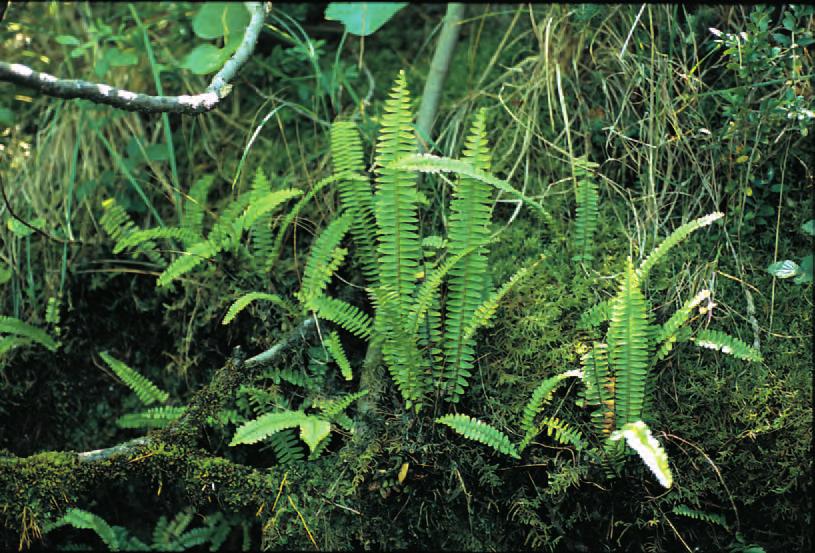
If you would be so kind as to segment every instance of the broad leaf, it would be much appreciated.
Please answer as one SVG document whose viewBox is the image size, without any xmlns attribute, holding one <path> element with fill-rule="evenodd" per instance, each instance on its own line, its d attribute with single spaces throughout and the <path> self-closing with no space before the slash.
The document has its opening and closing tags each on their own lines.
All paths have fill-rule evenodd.
<svg viewBox="0 0 815 553">
<path fill-rule="evenodd" d="M 374 33 L 386 23 L 408 3 L 370 2 L 352 3 L 338 2 L 331 2 L 325 10 L 325 18 L 329 20 L 335 20 L 344 24 L 348 33 L 359 36 L 367 36 Z"/>
</svg>

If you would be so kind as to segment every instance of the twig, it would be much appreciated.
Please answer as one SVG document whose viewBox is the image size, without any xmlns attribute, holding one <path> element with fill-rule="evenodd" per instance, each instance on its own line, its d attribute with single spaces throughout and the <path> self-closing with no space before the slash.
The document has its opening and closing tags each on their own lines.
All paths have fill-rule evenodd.
<svg viewBox="0 0 815 553">
<path fill-rule="evenodd" d="M 251 12 L 251 19 L 245 31 L 243 40 L 234 54 L 215 75 L 205 92 L 196 95 L 158 96 L 136 93 L 104 84 L 99 84 L 77 79 L 61 79 L 47 73 L 36 71 L 27 66 L 0 61 L 0 81 L 6 81 L 33 88 L 46 95 L 67 99 L 80 98 L 126 110 L 148 113 L 176 113 L 188 115 L 200 114 L 214 109 L 231 90 L 229 83 L 253 52 L 271 3 L 264 5 L 259 2 L 246 2 L 246 8 Z"/>
</svg>

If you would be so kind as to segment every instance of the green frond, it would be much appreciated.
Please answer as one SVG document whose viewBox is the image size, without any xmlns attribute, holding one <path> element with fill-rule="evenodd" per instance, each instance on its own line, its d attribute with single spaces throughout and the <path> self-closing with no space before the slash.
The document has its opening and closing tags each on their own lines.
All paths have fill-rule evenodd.
<svg viewBox="0 0 815 553">
<path fill-rule="evenodd" d="M 596 168 L 597 164 L 588 161 L 584 156 L 574 161 L 574 172 L 576 180 L 576 216 L 572 242 L 575 253 L 571 260 L 579 262 L 587 262 L 593 259 L 594 234 L 598 223 L 598 194 L 597 185 L 591 173 L 592 169 Z"/>
<path fill-rule="evenodd" d="M 319 235 L 314 241 L 304 270 L 302 282 L 298 296 L 304 305 L 308 305 L 311 299 L 322 294 L 329 283 L 334 273 L 344 260 L 347 250 L 338 247 L 344 237 L 351 227 L 352 221 L 349 216 L 343 215 L 330 223 Z"/>
<path fill-rule="evenodd" d="M 137 230 L 117 241 L 113 249 L 113 253 L 118 254 L 127 249 L 133 249 L 145 243 L 151 244 L 154 249 L 156 246 L 154 240 L 164 239 L 167 240 L 178 240 L 185 244 L 193 244 L 202 240 L 202 237 L 185 228 L 171 227 L 154 227 L 156 228 Z"/>
<path fill-rule="evenodd" d="M 495 292 L 482 302 L 474 312 L 471 320 L 467 325 L 464 336 L 465 341 L 469 341 L 475 334 L 480 329 L 488 326 L 490 321 L 504 297 L 508 294 L 511 289 L 530 274 L 532 270 L 540 261 L 533 263 L 530 267 L 522 267 L 506 282 Z"/>
<path fill-rule="evenodd" d="M 207 236 L 208 241 L 212 243 L 216 253 L 223 250 L 231 250 L 238 244 L 244 228 L 245 212 L 251 200 L 251 194 L 244 193 L 234 198 L 229 198 L 225 208 L 222 210 Z"/>
<path fill-rule="evenodd" d="M 586 406 L 600 406 L 591 413 L 592 422 L 598 434 L 608 436 L 615 428 L 615 415 L 614 411 L 615 397 L 614 388 L 616 381 L 613 381 L 609 372 L 608 349 L 607 344 L 594 342 L 591 350 L 580 359 L 583 367 L 583 382 L 585 386 L 583 396 Z"/>
<path fill-rule="evenodd" d="M 302 210 L 314 197 L 319 192 L 325 187 L 338 181 L 338 176 L 331 176 L 322 179 L 313 185 L 309 191 L 304 194 L 286 214 L 281 221 L 278 228 L 270 254 L 266 261 L 265 269 L 268 270 L 279 257 L 285 235 L 292 224 Z"/>
<path fill-rule="evenodd" d="M 621 277 L 621 281 L 618 293 L 614 298 L 611 305 L 611 317 L 608 334 L 608 341 L 610 365 L 616 380 L 615 416 L 618 429 L 630 422 L 640 419 L 644 401 L 647 371 L 649 364 L 649 340 L 652 332 L 648 325 L 646 302 L 639 287 L 639 280 L 630 258 Z"/>
<path fill-rule="evenodd" d="M 250 227 L 252 250 L 252 258 L 261 269 L 265 270 L 267 263 L 273 252 L 273 239 L 271 225 L 272 221 L 272 217 L 261 217 Z M 262 170 L 258 168 L 253 180 L 250 193 L 252 198 L 250 203 L 254 203 L 258 201 L 263 197 L 272 192 L 271 184 Z"/>
<path fill-rule="evenodd" d="M 541 411 L 546 403 L 550 401 L 554 392 L 558 385 L 566 379 L 571 377 L 582 378 L 584 374 L 579 370 L 571 370 L 545 379 L 536 387 L 530 399 L 524 407 L 520 430 L 525 433 L 524 437 L 518 446 L 518 450 L 522 452 L 531 441 L 539 432 L 534 423 L 536 417 Z"/>
<path fill-rule="evenodd" d="M 135 224 L 122 206 L 119 205 L 114 198 L 108 198 L 102 202 L 103 209 L 103 213 L 99 221 L 104 230 L 116 244 L 138 230 Z M 157 250 L 156 244 L 151 241 L 145 241 L 136 251 L 132 252 L 131 257 L 136 258 L 140 253 L 145 255 L 154 263 L 162 266 L 166 263 Z"/>
<path fill-rule="evenodd" d="M 328 434 L 325 438 L 318 442 L 315 447 L 310 453 L 308 457 L 309 461 L 316 461 L 331 443 L 332 434 Z"/>
<path fill-rule="evenodd" d="M 613 442 L 625 438 L 628 446 L 635 450 L 646 465 L 665 488 L 670 488 L 672 484 L 672 476 L 668 462 L 667 455 L 658 441 L 653 437 L 649 428 L 642 420 L 625 423 L 619 430 L 615 430 L 608 439 Z"/>
<path fill-rule="evenodd" d="M 159 276 L 157 280 L 157 287 L 163 287 L 168 285 L 173 281 L 179 278 L 199 265 L 215 256 L 221 250 L 220 245 L 208 240 L 193 245 L 185 252 L 171 263 Z"/>
<path fill-rule="evenodd" d="M 449 172 L 486 183 L 516 198 L 530 207 L 551 227 L 553 223 L 552 217 L 544 207 L 513 187 L 509 182 L 498 178 L 491 174 L 474 167 L 471 162 L 426 154 L 414 154 L 404 156 L 392 165 L 392 169 L 403 171 L 416 171 L 426 173 L 432 173 Z"/>
<path fill-rule="evenodd" d="M 203 218 L 208 194 L 214 180 L 214 175 L 205 175 L 197 180 L 190 189 L 188 196 L 185 201 L 180 227 L 187 232 L 198 237 L 194 242 L 202 240 L 203 234 Z M 193 243 L 185 243 L 185 247 L 189 247 Z"/>
<path fill-rule="evenodd" d="M 756 362 L 763 362 L 763 355 L 756 349 L 748 345 L 739 339 L 717 330 L 702 329 L 691 339 L 700 347 L 716 350 L 726 354 L 731 355 L 739 359 Z"/>
<path fill-rule="evenodd" d="M 718 525 L 724 528 L 728 528 L 727 522 L 721 514 L 693 509 L 683 504 L 673 506 L 672 512 L 679 515 L 698 520 Z"/>
<path fill-rule="evenodd" d="M 121 545 L 114 529 L 102 518 L 92 513 L 76 508 L 69 508 L 59 520 L 48 528 L 48 531 L 52 530 L 61 526 L 68 525 L 78 529 L 88 529 L 94 531 L 111 551 L 119 551 Z"/>
<path fill-rule="evenodd" d="M 365 339 L 371 336 L 371 320 L 369 316 L 358 308 L 341 300 L 324 296 L 320 296 L 312 299 L 308 308 L 314 310 L 320 318 L 333 322 L 346 330 L 359 337 Z"/>
<path fill-rule="evenodd" d="M 269 442 L 275 454 L 277 464 L 284 465 L 289 465 L 301 462 L 305 459 L 305 455 L 295 432 L 289 428 L 278 432 L 274 434 L 269 438 Z"/>
<path fill-rule="evenodd" d="M 52 338 L 48 333 L 39 328 L 13 317 L 7 316 L 0 316 L 0 334 L 11 334 L 38 343 L 52 352 L 58 349 L 59 343 Z M 9 344 L 8 349 L 21 343 L 19 339 L 17 340 L 9 340 Z"/>
<path fill-rule="evenodd" d="M 702 290 L 695 296 L 684 303 L 682 307 L 675 312 L 658 330 L 656 337 L 657 350 L 654 357 L 654 364 L 662 359 L 672 350 L 673 346 L 677 339 L 677 334 L 682 327 L 687 323 L 695 308 L 703 301 L 710 297 L 710 290 Z"/>
<path fill-rule="evenodd" d="M 324 416 L 331 419 L 340 415 L 354 402 L 368 394 L 368 390 L 363 390 L 331 399 L 314 400 L 313 407 L 321 410 Z"/>
<path fill-rule="evenodd" d="M 31 340 L 27 338 L 19 336 L 8 336 L 4 337 L 0 337 L 0 358 L 8 352 L 15 348 L 25 346 L 31 343 Z"/>
<path fill-rule="evenodd" d="M 307 416 L 300 424 L 300 439 L 305 442 L 308 446 L 312 455 L 316 452 L 319 444 L 329 436 L 331 429 L 330 422 L 321 418 L 314 416 Z"/>
<path fill-rule="evenodd" d="M 467 415 L 461 414 L 448 414 L 435 420 L 436 423 L 443 424 L 449 427 L 466 438 L 485 444 L 497 451 L 515 458 L 521 458 L 516 448 L 504 433 L 490 425 Z"/>
<path fill-rule="evenodd" d="M 224 325 L 228 324 L 244 309 L 251 303 L 258 300 L 269 301 L 279 306 L 289 309 L 290 307 L 287 301 L 275 294 L 259 292 L 249 292 L 241 296 L 232 303 L 222 321 Z"/>
<path fill-rule="evenodd" d="M 546 430 L 547 436 L 552 438 L 557 442 L 563 445 L 570 445 L 579 450 L 587 448 L 587 443 L 584 439 L 581 432 L 569 424 L 554 416 L 550 416 L 541 420 L 536 427 L 529 431 L 517 448 L 521 453 L 537 435 Z"/>
<path fill-rule="evenodd" d="M 186 411 L 184 407 L 161 406 L 148 409 L 141 412 L 125 414 L 117 419 L 116 424 L 121 428 L 139 429 L 146 428 L 163 428 L 170 422 L 181 416 Z"/>
<path fill-rule="evenodd" d="M 340 340 L 339 335 L 336 331 L 332 331 L 325 340 L 324 343 L 331 356 L 339 367 L 344 380 L 349 381 L 353 379 L 353 374 L 351 366 Z"/>
<path fill-rule="evenodd" d="M 484 276 L 488 273 L 485 242 L 489 241 L 492 191 L 489 185 L 473 177 L 461 176 L 454 192 L 450 207 L 451 214 L 448 221 L 448 251 L 453 257 L 474 250 L 450 268 L 445 309 L 443 345 L 445 367 L 444 374 L 449 387 L 445 392 L 449 400 L 456 401 L 467 384 L 467 377 L 472 367 L 475 353 L 475 341 L 472 335 L 467 336 L 467 327 L 486 293 Z M 465 145 L 464 160 L 477 170 L 488 173 L 490 169 L 490 157 L 485 128 L 485 111 L 481 110 L 477 116 Z"/>
<path fill-rule="evenodd" d="M 431 235 L 423 238 L 421 243 L 423 251 L 425 252 L 425 257 L 429 257 L 428 256 L 427 250 L 438 250 L 445 249 L 448 243 L 447 239 L 437 235 Z"/>
<path fill-rule="evenodd" d="M 168 393 L 159 389 L 157 386 L 148 379 L 131 368 L 121 361 L 113 357 L 105 351 L 98 353 L 103 360 L 123 382 L 126 385 L 130 388 L 145 405 L 149 405 L 155 402 L 163 403 L 167 401 L 169 397 Z"/>
<path fill-rule="evenodd" d="M 663 258 L 671 249 L 680 243 L 696 230 L 705 226 L 709 225 L 725 215 L 720 212 L 715 212 L 710 214 L 696 219 L 678 227 L 655 248 L 642 263 L 637 271 L 638 276 L 641 281 L 646 279 L 649 272 L 657 262 Z"/>
<path fill-rule="evenodd" d="M 229 445 L 233 446 L 241 444 L 254 444 L 282 430 L 298 427 L 310 417 L 301 411 L 282 411 L 284 412 L 268 413 L 247 422 L 237 429 Z"/>
<path fill-rule="evenodd" d="M 397 310 L 401 316 L 406 316 L 411 305 L 421 252 L 418 230 L 418 220 L 416 186 L 416 176 L 410 172 L 392 167 L 394 161 L 415 151 L 417 146 L 412 124 L 409 95 L 403 70 L 401 71 L 386 101 L 381 119 L 381 129 L 376 149 L 376 194 L 374 198 L 374 207 L 378 240 L 379 283 L 386 283 L 395 289 Z"/>
<path fill-rule="evenodd" d="M 358 248 L 362 269 L 370 286 L 376 286 L 377 270 L 374 207 L 373 196 L 369 180 L 363 176 L 364 166 L 362 146 L 355 122 L 333 122 L 331 129 L 331 149 L 334 168 L 334 175 L 338 177 L 338 191 L 343 212 L 350 214 L 353 222 L 352 233 Z"/>
<path fill-rule="evenodd" d="M 610 310 L 611 300 L 602 300 L 586 311 L 581 316 L 578 323 L 578 328 L 587 330 L 599 327 L 610 319 Z"/>
<path fill-rule="evenodd" d="M 248 207 L 242 221 L 243 229 L 247 230 L 251 228 L 259 219 L 287 201 L 298 196 L 302 195 L 302 190 L 289 188 L 271 192 L 253 200 Z"/>
</svg>

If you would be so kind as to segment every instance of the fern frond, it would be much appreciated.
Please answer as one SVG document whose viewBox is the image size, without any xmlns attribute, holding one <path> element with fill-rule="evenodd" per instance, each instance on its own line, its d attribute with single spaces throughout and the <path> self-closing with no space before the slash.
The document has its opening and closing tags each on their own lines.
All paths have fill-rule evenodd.
<svg viewBox="0 0 815 553">
<path fill-rule="evenodd" d="M 161 406 L 148 409 L 144 411 L 136 413 L 130 413 L 120 416 L 116 421 L 117 427 L 133 429 L 140 428 L 163 428 L 170 422 L 181 416 L 186 411 L 184 407 Z"/>
<path fill-rule="evenodd" d="M 547 436 L 552 438 L 557 442 L 563 445 L 570 445 L 579 450 L 585 449 L 587 444 L 580 431 L 571 425 L 554 416 L 550 416 L 541 420 L 536 427 L 530 430 L 519 445 L 517 449 L 521 452 L 527 447 L 530 442 L 544 430 L 546 430 Z"/>
<path fill-rule="evenodd" d="M 473 336 L 467 336 L 467 326 L 486 294 L 484 277 L 487 272 L 486 248 L 481 245 L 489 239 L 489 227 L 491 211 L 491 189 L 486 183 L 467 176 L 461 176 L 454 192 L 448 226 L 448 251 L 453 257 L 475 249 L 450 269 L 443 341 L 445 368 L 445 378 L 451 387 L 444 391 L 450 401 L 457 401 L 460 393 L 457 389 L 467 387 L 466 376 L 472 367 L 475 353 L 475 342 Z M 464 151 L 464 158 L 474 169 L 488 173 L 490 169 L 490 155 L 486 137 L 485 124 L 486 111 L 481 110 L 475 120 Z"/>
<path fill-rule="evenodd" d="M 593 259 L 594 234 L 596 230 L 598 221 L 598 192 L 596 183 L 590 171 L 598 165 L 589 161 L 584 157 L 574 161 L 574 170 L 576 181 L 576 216 L 573 237 L 573 246 L 576 252 L 571 260 L 579 262 L 587 262 Z"/>
<path fill-rule="evenodd" d="M 314 461 L 318 459 L 325 450 L 330 445 L 332 436 L 330 433 L 325 438 L 318 442 L 314 449 L 310 453 L 308 457 L 308 461 Z"/>
<path fill-rule="evenodd" d="M 102 202 L 103 213 L 99 221 L 105 231 L 116 244 L 138 230 L 135 224 L 122 206 L 119 205 L 114 198 L 108 198 Z M 131 257 L 136 258 L 140 252 L 145 255 L 154 263 L 162 266 L 166 263 L 157 250 L 156 244 L 151 241 L 145 241 L 137 251 L 132 252 Z"/>
<path fill-rule="evenodd" d="M 332 331 L 325 340 L 324 343 L 331 356 L 339 367 L 344 380 L 349 381 L 353 379 L 353 374 L 351 366 L 340 340 L 337 331 Z"/>
<path fill-rule="evenodd" d="M 238 243 L 244 229 L 245 212 L 251 200 L 251 194 L 244 193 L 234 198 L 229 198 L 226 206 L 219 215 L 207 236 L 208 241 L 211 242 L 216 253 L 222 250 L 232 250 Z"/>
<path fill-rule="evenodd" d="M 645 389 L 649 358 L 649 340 L 651 336 L 646 310 L 646 302 L 639 287 L 639 280 L 630 258 L 621 279 L 620 288 L 611 305 L 611 317 L 608 334 L 608 339 L 610 366 L 616 379 L 615 415 L 617 428 L 640 419 L 644 401 Z"/>
<path fill-rule="evenodd" d="M 298 189 L 293 189 L 289 188 L 271 192 L 251 202 L 247 209 L 242 221 L 244 231 L 248 230 L 262 217 L 282 204 L 291 199 L 302 195 L 302 191 Z"/>
<path fill-rule="evenodd" d="M 615 388 L 616 380 L 613 380 L 609 372 L 608 349 L 607 344 L 594 342 L 591 350 L 582 357 L 581 361 L 583 368 L 583 380 L 585 387 L 583 394 L 586 404 L 600 406 L 591 415 L 592 421 L 598 434 L 608 436 L 615 428 L 615 415 L 614 411 L 615 399 Z"/>
<path fill-rule="evenodd" d="M 378 240 L 379 282 L 388 284 L 396 293 L 395 299 L 397 312 L 402 316 L 406 316 L 411 305 L 421 252 L 418 230 L 418 220 L 416 186 L 416 176 L 409 172 L 392 166 L 394 161 L 416 151 L 416 141 L 412 124 L 412 114 L 410 108 L 410 99 L 404 72 L 400 72 L 385 104 L 381 122 L 382 126 L 376 148 L 376 194 L 373 198 Z"/>
<path fill-rule="evenodd" d="M 252 250 L 252 258 L 261 269 L 265 270 L 266 265 L 273 252 L 273 239 L 271 227 L 271 217 L 261 217 L 250 227 Z M 258 201 L 263 197 L 272 192 L 271 184 L 264 173 L 261 168 L 258 168 L 252 183 L 250 192 L 251 196 L 250 204 Z"/>
<path fill-rule="evenodd" d="M 120 544 L 117 536 L 113 528 L 102 518 L 92 513 L 76 508 L 69 508 L 61 518 L 53 525 L 48 528 L 49 531 L 64 525 L 69 525 L 78 529 L 88 529 L 94 531 L 111 551 L 120 551 Z"/>
<path fill-rule="evenodd" d="M 156 228 L 138 230 L 131 233 L 127 236 L 116 242 L 112 252 L 116 255 L 127 249 L 133 249 L 145 243 L 152 244 L 152 247 L 156 247 L 154 240 L 162 239 L 179 240 L 186 244 L 192 244 L 201 241 L 202 237 L 194 233 L 187 229 L 174 227 L 154 227 Z"/>
<path fill-rule="evenodd" d="M 222 321 L 224 325 L 228 324 L 244 309 L 252 302 L 259 300 L 269 301 L 277 305 L 287 309 L 291 308 L 288 302 L 279 296 L 275 294 L 260 292 L 249 292 L 241 296 L 232 303 Z"/>
<path fill-rule="evenodd" d="M 269 438 L 269 442 L 276 456 L 277 463 L 281 465 L 288 465 L 300 462 L 304 460 L 305 456 L 296 434 L 292 429 L 286 429 L 276 433 Z"/>
<path fill-rule="evenodd" d="M 179 278 L 199 265 L 215 256 L 221 249 L 220 245 L 208 240 L 193 245 L 183 254 L 172 262 L 159 276 L 157 280 L 157 287 L 163 287 L 168 285 L 174 280 Z"/>
<path fill-rule="evenodd" d="M 545 379 L 536 387 L 530 399 L 524 407 L 520 430 L 524 433 L 524 437 L 517 447 L 521 453 L 531 441 L 536 436 L 538 432 L 534 424 L 535 417 L 541 412 L 544 405 L 550 401 L 553 394 L 558 385 L 567 378 L 573 377 L 582 378 L 584 374 L 579 370 L 571 370 Z"/>
<path fill-rule="evenodd" d="M 702 329 L 691 339 L 700 347 L 716 350 L 726 354 L 731 355 L 739 359 L 756 362 L 763 362 L 763 355 L 757 350 L 739 339 L 717 330 Z"/>
<path fill-rule="evenodd" d="M 657 478 L 661 485 L 669 489 L 672 484 L 672 476 L 668 462 L 667 455 L 658 441 L 653 437 L 649 428 L 643 421 L 638 420 L 625 424 L 610 436 L 609 440 L 613 442 L 624 438 L 629 446 L 636 451 L 645 464 Z"/>
<path fill-rule="evenodd" d="M 467 415 L 461 414 L 448 414 L 436 419 L 435 423 L 444 424 L 463 436 L 469 439 L 474 440 L 489 446 L 499 452 L 515 458 L 521 458 L 516 448 L 504 433 L 490 425 Z"/>
<path fill-rule="evenodd" d="M 48 333 L 39 328 L 13 317 L 7 316 L 0 316 L 0 334 L 12 334 L 29 340 L 38 343 L 52 352 L 57 350 L 59 345 Z M 20 341 L 9 341 L 11 346 L 20 345 Z"/>
<path fill-rule="evenodd" d="M 586 330 L 599 327 L 610 319 L 610 310 L 611 300 L 602 300 L 586 311 L 581 315 L 577 327 Z"/>
<path fill-rule="evenodd" d="M 352 221 L 349 216 L 343 215 L 330 223 L 319 235 L 314 241 L 304 270 L 302 282 L 298 296 L 304 305 L 308 305 L 311 299 L 322 294 L 337 269 L 342 262 L 347 251 L 337 247 L 351 227 Z"/>
<path fill-rule="evenodd" d="M 331 429 L 330 422 L 315 416 L 307 416 L 300 424 L 300 439 L 305 442 L 308 446 L 312 455 L 317 451 L 319 444 L 329 436 Z"/>
<path fill-rule="evenodd" d="M 314 407 L 321 410 L 324 416 L 331 419 L 340 415 L 354 402 L 368 394 L 368 390 L 362 390 L 357 392 L 331 399 L 315 400 Z"/>
<path fill-rule="evenodd" d="M 247 422 L 237 429 L 229 445 L 233 446 L 241 444 L 254 444 L 282 430 L 297 427 L 310 417 L 301 411 L 282 411 L 284 412 L 268 413 Z"/>
<path fill-rule="evenodd" d="M 0 359 L 5 354 L 10 351 L 17 347 L 25 346 L 31 343 L 31 340 L 27 338 L 19 336 L 7 336 L 5 337 L 0 337 Z"/>
<path fill-rule="evenodd" d="M 653 250 L 642 263 L 637 271 L 638 277 L 641 281 L 646 279 L 649 272 L 657 262 L 663 258 L 671 249 L 680 243 L 696 230 L 705 226 L 709 225 L 725 215 L 720 212 L 715 212 L 710 214 L 696 219 L 678 227 Z"/>
<path fill-rule="evenodd" d="M 159 389 L 154 383 L 128 366 L 123 362 L 113 357 L 104 350 L 98 353 L 103 360 L 123 382 L 126 385 L 130 388 L 145 405 L 149 405 L 155 402 L 163 403 L 167 401 L 169 397 L 168 393 Z"/>
<path fill-rule="evenodd" d="M 676 505 L 672 508 L 672 512 L 679 515 L 706 522 L 719 525 L 724 528 L 728 528 L 725 518 L 720 514 L 693 509 L 683 504 Z"/>
<path fill-rule="evenodd" d="M 371 320 L 369 316 L 358 308 L 341 300 L 324 296 L 320 296 L 312 299 L 308 308 L 313 309 L 320 318 L 333 322 L 353 334 L 361 338 L 366 339 L 371 336 Z"/>
<path fill-rule="evenodd" d="M 538 213 L 550 227 L 553 223 L 552 217 L 544 207 L 521 192 L 517 190 L 507 181 L 500 179 L 489 173 L 476 168 L 470 163 L 466 161 L 437 156 L 430 154 L 413 154 L 404 156 L 392 165 L 393 170 L 406 170 L 430 173 L 450 172 L 486 183 L 518 199 Z"/>
<path fill-rule="evenodd" d="M 363 272 L 370 286 L 376 286 L 377 271 L 374 206 L 373 197 L 370 183 L 367 178 L 360 175 L 364 170 L 362 145 L 354 122 L 333 122 L 331 129 L 331 149 L 335 175 L 339 177 L 338 189 L 343 212 L 350 214 L 353 221 L 352 232 L 358 249 Z"/>
<path fill-rule="evenodd" d="M 271 251 L 271 253 L 266 261 L 265 269 L 268 270 L 279 257 L 285 235 L 291 225 L 300 213 L 307 203 L 311 201 L 317 193 L 327 186 L 338 181 L 338 176 L 332 175 L 319 181 L 312 186 L 310 190 L 303 195 L 287 213 L 282 220 L 279 226 Z"/>
<path fill-rule="evenodd" d="M 673 346 L 677 339 L 677 334 L 681 327 L 686 324 L 695 309 L 701 302 L 710 297 L 710 290 L 702 290 L 697 295 L 685 302 L 682 307 L 675 312 L 659 329 L 656 336 L 656 343 L 658 347 L 654 357 L 654 363 L 662 359 L 672 350 Z"/>
<path fill-rule="evenodd" d="M 188 196 L 184 203 L 184 207 L 180 227 L 190 234 L 199 238 L 189 243 L 185 243 L 185 247 L 189 247 L 195 242 L 200 241 L 203 236 L 203 223 L 204 209 L 207 203 L 207 196 L 214 180 L 214 175 L 205 175 L 197 180 L 190 189 Z"/>
</svg>

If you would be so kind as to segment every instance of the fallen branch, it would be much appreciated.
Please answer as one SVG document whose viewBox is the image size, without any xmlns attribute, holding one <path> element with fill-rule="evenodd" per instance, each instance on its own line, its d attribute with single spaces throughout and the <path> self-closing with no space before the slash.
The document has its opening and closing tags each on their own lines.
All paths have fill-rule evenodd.
<svg viewBox="0 0 815 553">
<path fill-rule="evenodd" d="M 0 61 L 0 81 L 6 81 L 33 88 L 46 95 L 68 99 L 79 98 L 129 111 L 136 111 L 148 113 L 176 113 L 188 115 L 200 114 L 214 109 L 231 90 L 230 82 L 248 59 L 254 50 L 266 16 L 271 8 L 271 3 L 264 5 L 259 2 L 244 3 L 252 16 L 246 28 L 242 42 L 234 54 L 215 75 L 204 93 L 195 95 L 165 96 L 153 96 L 77 79 L 61 79 L 47 73 L 36 71 L 22 64 L 12 64 Z"/>
</svg>

